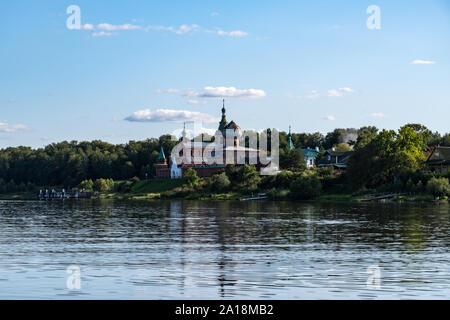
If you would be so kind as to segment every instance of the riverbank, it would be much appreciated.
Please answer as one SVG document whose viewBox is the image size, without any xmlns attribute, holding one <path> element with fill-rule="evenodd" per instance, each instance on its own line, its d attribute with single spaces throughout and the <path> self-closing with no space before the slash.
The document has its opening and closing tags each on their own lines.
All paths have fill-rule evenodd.
<svg viewBox="0 0 450 320">
<path fill-rule="evenodd" d="M 164 199 L 208 200 L 240 200 L 244 198 L 254 197 L 259 193 L 264 193 L 268 200 L 279 201 L 294 200 L 289 189 L 271 189 L 269 190 L 259 189 L 253 192 L 237 190 L 233 190 L 224 192 L 211 191 L 201 185 L 195 188 L 189 186 L 185 179 L 153 179 L 151 180 L 142 180 L 137 182 L 126 192 L 121 192 L 113 191 L 100 193 L 93 198 L 100 199 L 141 200 Z M 381 195 L 369 192 L 359 193 L 340 192 L 339 188 L 324 191 L 319 195 L 313 199 L 309 199 L 306 201 L 327 202 L 358 202 L 367 201 Z M 437 202 L 431 194 L 421 193 L 415 194 L 401 194 L 395 195 L 386 199 L 378 200 L 384 202 Z M 440 202 L 449 202 L 445 199 Z M 120 184 L 125 182 L 117 182 Z"/>
<path fill-rule="evenodd" d="M 233 190 L 224 192 L 216 192 L 199 188 L 190 187 L 185 179 L 152 179 L 132 182 L 128 181 L 118 181 L 114 182 L 114 191 L 110 191 L 96 192 L 92 199 L 142 200 L 163 199 L 209 200 L 240 200 L 244 198 L 252 197 L 259 193 L 263 192 L 268 200 L 277 201 L 294 200 L 289 189 L 281 189 L 259 190 L 252 193 Z M 370 191 L 363 193 L 352 193 L 340 192 L 336 190 L 323 191 L 320 195 L 307 201 L 324 202 L 368 202 L 372 201 L 391 202 L 448 202 L 447 198 L 437 200 L 430 194 L 423 193 L 390 195 L 383 199 L 375 199 L 383 194 L 370 193 Z M 17 192 L 13 193 L 0 194 L 0 200 L 37 200 L 37 192 Z"/>
<path fill-rule="evenodd" d="M 180 200 L 239 200 L 252 196 L 252 194 L 246 194 L 238 192 L 217 193 L 195 192 L 188 192 L 185 190 L 175 190 L 177 189 L 163 192 L 130 192 L 126 193 L 114 192 L 102 192 L 90 199 L 136 200 L 161 200 L 165 199 L 169 200 L 173 199 Z M 435 199 L 430 194 L 399 195 L 386 199 L 369 201 L 367 196 L 337 193 L 324 193 L 314 199 L 308 200 L 296 200 L 303 202 L 351 202 L 355 203 L 360 202 L 418 202 L 441 203 L 448 203 L 449 199 Z M 18 193 L 0 194 L 0 200 L 37 200 L 38 198 L 36 194 L 28 192 Z M 288 195 L 284 196 L 275 196 L 268 194 L 266 200 L 273 201 L 280 201 L 293 200 Z"/>
</svg>

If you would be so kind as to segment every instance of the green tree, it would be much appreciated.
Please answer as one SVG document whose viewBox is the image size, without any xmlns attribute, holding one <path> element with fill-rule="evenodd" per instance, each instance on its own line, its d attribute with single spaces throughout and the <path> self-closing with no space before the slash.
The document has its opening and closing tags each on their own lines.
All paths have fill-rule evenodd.
<svg viewBox="0 0 450 320">
<path fill-rule="evenodd" d="M 374 126 L 369 126 L 365 127 L 361 127 L 358 131 L 358 137 L 355 144 L 354 149 L 357 150 L 362 148 L 366 146 L 372 139 L 376 137 L 378 133 L 378 129 Z"/>
<path fill-rule="evenodd" d="M 93 186 L 94 184 L 92 180 L 90 179 L 88 180 L 84 180 L 79 184 L 78 188 L 80 189 L 89 190 L 93 190 Z"/>
<path fill-rule="evenodd" d="M 320 195 L 322 189 L 322 185 L 320 180 L 316 173 L 311 171 L 306 171 L 299 176 L 291 183 L 290 191 L 293 198 L 306 200 L 307 199 L 313 199 L 319 195 Z"/>
<path fill-rule="evenodd" d="M 213 190 L 221 192 L 227 190 L 231 184 L 231 183 L 228 177 L 225 172 L 221 172 L 223 173 L 213 175 L 211 179 L 211 185 L 213 189 Z"/>
<path fill-rule="evenodd" d="M 345 129 L 341 128 L 338 128 L 333 131 L 327 134 L 324 139 L 323 144 L 324 149 L 329 149 L 333 146 L 344 142 L 349 144 L 351 145 L 355 144 L 356 141 L 358 136 L 358 130 L 353 128 L 349 128 Z"/>
<path fill-rule="evenodd" d="M 403 126 L 397 133 L 392 130 L 382 130 L 365 145 L 359 145 L 349 161 L 347 173 L 351 184 L 356 188 L 362 188 L 368 186 L 376 186 L 388 183 L 393 183 L 395 179 L 420 169 L 425 159 L 425 147 L 423 135 L 417 130 L 408 126 Z"/>
<path fill-rule="evenodd" d="M 199 178 L 195 170 L 191 168 L 188 168 L 184 174 L 184 178 L 185 178 L 187 183 L 189 186 L 194 188 L 198 186 L 199 180 Z"/>
<path fill-rule="evenodd" d="M 132 178 L 135 172 L 133 164 L 131 161 L 126 161 L 122 167 L 122 177 L 127 178 Z"/>
<path fill-rule="evenodd" d="M 448 179 L 443 177 L 439 178 L 433 177 L 428 182 L 426 186 L 427 191 L 431 194 L 436 197 L 440 197 L 445 196 L 450 194 L 450 186 L 449 181 Z"/>
<path fill-rule="evenodd" d="M 443 136 L 441 140 L 440 145 L 445 146 L 446 146 L 450 147 L 450 133 L 448 133 L 444 135 Z"/>
<path fill-rule="evenodd" d="M 96 180 L 95 181 L 93 185 L 93 190 L 95 191 L 104 192 L 113 190 L 114 186 L 114 181 L 111 179 L 105 179 L 101 178 Z"/>
<path fill-rule="evenodd" d="M 336 151 L 351 151 L 352 149 L 349 145 L 348 143 L 340 143 L 336 145 Z"/>
<path fill-rule="evenodd" d="M 305 163 L 303 151 L 300 149 L 295 149 L 286 151 L 281 152 L 280 150 L 280 165 L 283 169 L 287 169 L 295 171 L 304 170 L 306 167 L 306 163 Z"/>
<path fill-rule="evenodd" d="M 261 178 L 258 171 L 257 170 L 254 165 L 249 165 L 247 164 L 240 168 L 241 169 L 242 177 L 241 181 L 243 181 L 243 187 L 248 191 L 253 192 L 251 191 L 256 191 L 261 180 Z"/>
</svg>

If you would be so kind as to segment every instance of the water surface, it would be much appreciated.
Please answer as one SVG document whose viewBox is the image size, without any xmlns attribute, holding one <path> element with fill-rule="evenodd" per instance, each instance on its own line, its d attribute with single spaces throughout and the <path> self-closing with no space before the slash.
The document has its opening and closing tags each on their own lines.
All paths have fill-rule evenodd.
<svg viewBox="0 0 450 320">
<path fill-rule="evenodd" d="M 54 298 L 59 299 L 354 299 L 432 299 L 450 298 L 450 209 L 448 204 L 335 204 L 287 202 L 140 201 L 132 202 L 90 200 L 70 201 L 0 201 L 0 299 Z M 81 289 L 68 289 L 67 284 L 69 265 L 80 268 Z M 376 281 L 376 271 L 380 273 L 380 282 Z"/>
</svg>

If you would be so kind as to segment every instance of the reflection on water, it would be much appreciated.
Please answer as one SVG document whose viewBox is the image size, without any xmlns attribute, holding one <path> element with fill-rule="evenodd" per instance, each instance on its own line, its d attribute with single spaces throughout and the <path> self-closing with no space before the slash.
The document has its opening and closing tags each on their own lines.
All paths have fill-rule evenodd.
<svg viewBox="0 0 450 320">
<path fill-rule="evenodd" d="M 199 299 L 225 298 L 244 299 L 248 298 L 305 299 L 351 298 L 358 299 L 383 298 L 450 298 L 449 244 L 450 240 L 449 204 L 321 204 L 289 202 L 254 202 L 156 201 L 148 202 L 88 201 L 0 201 L 0 298 L 31 298 L 92 299 L 96 298 L 133 299 Z M 65 270 L 71 265 L 79 266 L 81 271 L 81 289 L 69 290 L 66 285 L 68 275 Z M 366 285 L 371 266 L 379 266 L 381 281 L 379 289 Z"/>
</svg>

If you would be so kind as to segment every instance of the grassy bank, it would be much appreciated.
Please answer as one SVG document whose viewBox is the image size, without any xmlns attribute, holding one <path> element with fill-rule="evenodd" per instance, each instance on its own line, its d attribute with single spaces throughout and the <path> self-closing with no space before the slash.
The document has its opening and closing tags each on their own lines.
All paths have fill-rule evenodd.
<svg viewBox="0 0 450 320">
<path fill-rule="evenodd" d="M 6 193 L 0 194 L 0 200 L 30 200 L 37 199 L 37 193 L 29 192 L 17 192 L 13 193 Z"/>
<path fill-rule="evenodd" d="M 115 187 L 116 191 L 110 191 L 100 192 L 93 198 L 98 199 L 120 199 L 139 200 L 162 199 L 179 199 L 202 200 L 238 200 L 244 197 L 252 196 L 252 194 L 237 191 L 219 192 L 206 191 L 198 188 L 192 188 L 186 185 L 187 181 L 184 179 L 152 179 L 148 180 L 134 181 L 131 185 L 129 181 L 115 181 Z M 314 199 L 314 201 L 323 202 L 359 202 L 365 199 L 370 198 L 375 195 L 365 194 L 353 194 L 332 190 L 323 193 Z M 431 202 L 436 201 L 432 195 L 419 193 L 421 194 L 402 195 L 381 201 L 390 202 Z M 37 199 L 37 193 L 29 192 L 17 192 L 13 193 L 0 194 L 0 200 L 26 200 Z M 253 193 L 265 192 L 269 200 L 292 200 L 288 189 L 280 189 L 278 190 L 258 191 Z M 125 191 L 118 192 L 119 184 L 128 184 L 128 189 Z M 441 199 L 440 202 L 448 202 L 448 199 Z"/>
</svg>

